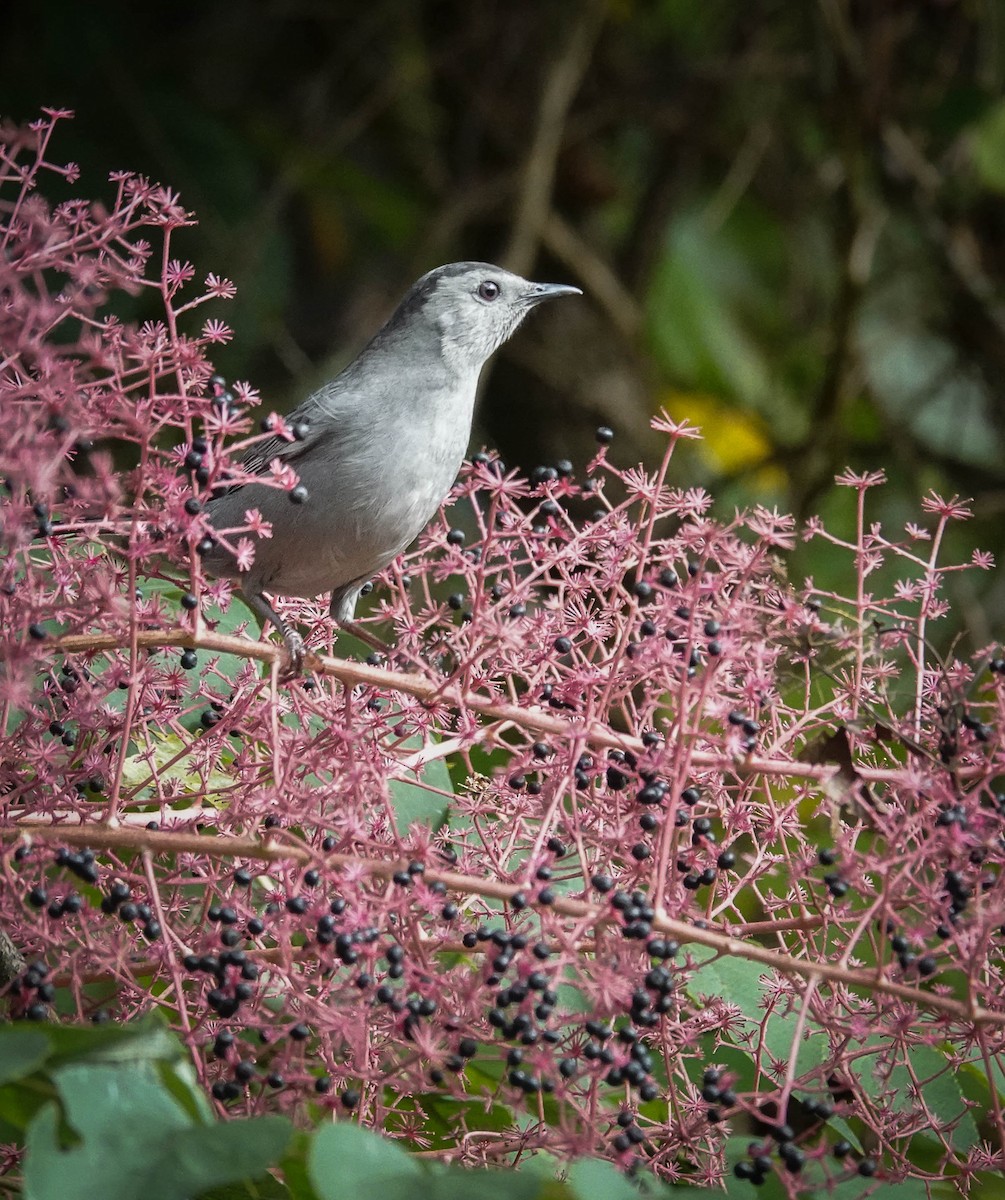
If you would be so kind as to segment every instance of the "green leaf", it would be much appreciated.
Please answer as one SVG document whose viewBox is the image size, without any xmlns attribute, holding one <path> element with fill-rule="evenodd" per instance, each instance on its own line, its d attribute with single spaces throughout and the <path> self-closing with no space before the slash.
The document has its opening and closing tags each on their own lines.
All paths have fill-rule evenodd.
<svg viewBox="0 0 1005 1200">
<path fill-rule="evenodd" d="M 474 1196 L 480 1200 L 535 1200 L 542 1192 L 542 1180 L 529 1172 L 473 1169 L 457 1167 L 447 1167 L 429 1171 L 421 1189 L 423 1200 L 470 1200 Z M 638 1200 L 637 1194 L 632 1200 Z"/>
<path fill-rule="evenodd" d="M 985 1200 L 1005 1200 L 1005 1179 L 1001 1175 L 982 1172 L 975 1172 L 970 1177 L 970 1195 Z M 938 1200 L 955 1200 L 959 1195 L 959 1189 L 951 1183 L 944 1187 L 937 1185 L 933 1189 L 933 1196 Z"/>
<path fill-rule="evenodd" d="M 919 1200 L 929 1194 L 923 1185 L 919 1188 L 919 1180 L 910 1179 L 897 1183 L 884 1182 L 877 1187 L 877 1180 L 854 1176 L 839 1183 L 827 1193 L 829 1200 L 864 1200 L 865 1197 L 878 1196 L 885 1200 Z M 973 1191 L 972 1195 L 979 1194 Z"/>
<path fill-rule="evenodd" d="M 199 1084 L 192 1061 L 186 1057 L 172 1062 L 158 1062 L 156 1067 L 160 1081 L 167 1094 L 172 1097 L 195 1124 L 209 1123 L 215 1119 L 208 1099 Z"/>
<path fill-rule="evenodd" d="M 210 1126 L 193 1128 L 175 1143 L 174 1152 L 166 1154 L 164 1168 L 179 1175 L 179 1196 L 186 1196 L 203 1191 L 208 1187 L 239 1180 L 250 1180 L 261 1176 L 281 1158 L 290 1140 L 292 1129 L 289 1121 L 283 1116 L 263 1116 L 248 1119 L 218 1122 Z"/>
<path fill-rule="evenodd" d="M 568 1172 L 568 1186 L 576 1200 L 638 1200 L 638 1195 L 636 1190 L 626 1177 L 609 1162 L 595 1159 L 581 1159 L 572 1164 Z"/>
<path fill-rule="evenodd" d="M 349 1122 L 345 1122 L 320 1128 L 312 1140 L 308 1153 L 308 1176 L 320 1200 L 356 1200 L 369 1195 L 379 1196 L 381 1200 L 415 1200 L 416 1194 L 424 1194 L 425 1174 L 418 1162 L 413 1159 L 396 1143 Z"/>
<path fill-rule="evenodd" d="M 804 1023 L 801 1040 L 796 1046 L 798 1009 L 785 1010 L 783 1002 L 776 1002 L 765 1019 L 765 985 L 760 981 L 768 975 L 765 968 L 750 960 L 737 956 L 723 955 L 702 965 L 688 984 L 688 993 L 694 998 L 709 994 L 718 996 L 739 1008 L 744 1015 L 743 1022 L 775 1060 L 786 1063 L 797 1053 L 797 1074 L 803 1074 L 824 1062 L 828 1053 L 828 1044 L 815 1022 L 808 1020 Z"/>
<path fill-rule="evenodd" d="M 846 1140 L 860 1153 L 864 1153 L 864 1147 L 857 1131 L 850 1123 L 840 1116 L 832 1116 L 827 1123 L 827 1128 Z"/>
<path fill-rule="evenodd" d="M 410 825 L 418 823 L 434 830 L 438 829 L 445 823 L 454 790 L 448 767 L 443 758 L 434 758 L 423 766 L 417 775 L 415 782 L 408 780 L 391 780 L 388 787 L 400 835 L 404 834 Z M 416 733 L 402 738 L 405 728 L 396 728 L 394 736 L 398 750 L 421 750 L 424 744 L 423 735 Z"/>
<path fill-rule="evenodd" d="M 921 1081 L 917 1091 L 923 1096 L 925 1105 L 935 1118 L 941 1130 L 945 1131 L 952 1127 L 950 1141 L 957 1150 L 967 1151 L 981 1140 L 974 1120 L 964 1099 L 956 1073 L 945 1056 L 932 1046 L 920 1045 L 909 1050 L 910 1070 L 907 1065 L 897 1065 L 890 1074 L 889 1083 L 896 1091 L 895 1107 L 902 1111 L 917 1111 L 914 1077 Z"/>
<path fill-rule="evenodd" d="M 311 1181 L 306 1159 L 311 1136 L 303 1131 L 297 1130 L 285 1157 L 279 1166 L 283 1180 L 293 1200 L 322 1200 Z"/>
<path fill-rule="evenodd" d="M 974 1082 L 982 1089 L 981 1102 L 985 1104 L 991 1103 L 987 1092 L 990 1086 L 997 1090 L 999 1097 L 1005 1098 L 1005 1070 L 996 1056 L 990 1055 L 986 1065 L 979 1046 L 975 1045 L 969 1049 L 970 1062 L 964 1063 L 960 1072 L 962 1083 Z M 986 1070 L 990 1066 L 990 1073 Z"/>
<path fill-rule="evenodd" d="M 16 1027 L 0 1028 L 0 1085 L 21 1079 L 35 1072 L 47 1060 L 52 1049 L 52 1042 L 41 1030 Z"/>
<path fill-rule="evenodd" d="M 96 1062 L 178 1061 L 184 1058 L 184 1050 L 159 1016 L 153 1015 L 125 1025 L 46 1025 L 46 1034 L 52 1045 L 50 1067 L 56 1067 L 66 1063 L 80 1061 Z"/>
<path fill-rule="evenodd" d="M 573 1014 L 585 1014 L 593 1012 L 593 1005 L 590 997 L 584 987 L 579 983 L 577 974 L 574 968 L 568 966 L 564 971 L 567 981 L 560 982 L 556 989 L 558 1000 L 558 1006 L 561 1012 Z"/>
<path fill-rule="evenodd" d="M 0 1063 L 7 1082 L 0 1078 L 0 1118 L 19 1130 L 24 1130 L 42 1105 L 52 1098 L 53 1092 L 49 1074 L 66 1063 L 125 1061 L 131 1063 L 147 1061 L 162 1065 L 165 1070 L 186 1062 L 182 1048 L 156 1016 L 124 1026 L 106 1025 L 98 1027 L 49 1024 L 43 1028 L 7 1027 L 0 1029 Z M 208 1113 L 208 1105 L 193 1079 L 187 1086 L 190 1104 L 200 1102 Z M 45 1053 L 41 1054 L 39 1038 L 45 1039 Z M 28 1086 L 23 1082 L 36 1075 Z M 30 1046 L 38 1047 L 38 1052 L 28 1050 Z"/>
<path fill-rule="evenodd" d="M 189 1124 L 187 1118 L 160 1090 L 148 1063 L 130 1068 L 86 1065 L 66 1067 L 56 1073 L 56 1084 L 68 1123 L 81 1137 L 79 1145 L 65 1149 L 61 1148 L 58 1107 L 46 1104 L 26 1131 L 25 1189 L 32 1200 L 99 1200 L 103 1196 L 109 1200 L 147 1193 L 152 1154 L 151 1133 L 157 1129 L 163 1145 L 175 1143 L 175 1136 Z M 162 1175 L 152 1189 L 157 1198 L 183 1194 L 169 1189 Z"/>
<path fill-rule="evenodd" d="M 439 829 L 448 818 L 449 800 L 432 788 L 447 790 L 450 785 L 449 774 L 441 760 L 428 765 L 415 783 L 405 780 L 391 780 L 389 786 L 391 801 L 400 834 L 404 834 L 412 824 L 421 824 L 433 830 Z"/>
<path fill-rule="evenodd" d="M 152 1062 L 69 1065 L 55 1072 L 54 1079 L 67 1123 L 80 1138 L 68 1148 L 62 1144 L 58 1106 L 47 1103 L 30 1124 L 26 1136 L 25 1189 L 30 1200 L 132 1200 L 140 1194 L 147 1200 L 187 1200 L 208 1188 L 261 1175 L 281 1157 L 292 1132 L 288 1121 L 280 1116 L 198 1125 L 163 1089 Z"/>
<path fill-rule="evenodd" d="M 425 1114 L 423 1132 L 433 1149 L 455 1144 L 459 1127 L 477 1129 L 479 1133 L 492 1132 L 501 1133 L 512 1128 L 514 1121 L 514 1112 L 498 1102 L 487 1106 L 483 1096 L 498 1090 L 503 1064 L 499 1063 L 499 1072 L 490 1072 L 469 1064 L 465 1073 L 473 1094 L 467 1098 L 437 1093 L 421 1094 L 414 1098 Z"/>
<path fill-rule="evenodd" d="M 44 1080 L 37 1082 L 31 1081 L 17 1081 L 0 1088 L 0 1129 L 13 1131 L 13 1135 L 0 1140 L 0 1145 L 6 1141 L 21 1142 L 25 1132 L 34 1116 L 52 1097 L 52 1089 L 46 1085 Z"/>
<path fill-rule="evenodd" d="M 150 785 L 155 777 L 163 783 L 177 782 L 181 788 L 179 795 L 196 794 L 204 797 L 217 791 L 225 791 L 233 782 L 232 777 L 216 768 L 204 779 L 193 763 L 201 748 L 193 745 L 174 734 L 155 734 L 148 726 L 144 731 L 147 743 L 125 759 L 122 772 L 123 783 L 131 789 Z"/>
<path fill-rule="evenodd" d="M 889 1040 L 874 1035 L 863 1043 L 863 1051 L 850 1057 L 850 1070 L 866 1093 L 875 1098 L 882 1096 L 895 1111 L 909 1113 L 917 1112 L 919 1097 L 923 1096 L 926 1107 L 937 1119 L 941 1130 L 945 1131 L 952 1127 L 951 1142 L 959 1150 L 968 1150 L 979 1142 L 979 1135 L 963 1095 L 956 1073 L 943 1053 L 929 1045 L 913 1045 L 908 1052 L 910 1067 L 904 1062 L 890 1063 L 887 1059 L 891 1053 Z"/>
</svg>

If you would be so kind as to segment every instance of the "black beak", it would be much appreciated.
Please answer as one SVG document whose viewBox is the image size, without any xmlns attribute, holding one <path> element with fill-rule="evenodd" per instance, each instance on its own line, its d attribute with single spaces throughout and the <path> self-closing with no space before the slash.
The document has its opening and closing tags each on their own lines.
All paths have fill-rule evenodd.
<svg viewBox="0 0 1005 1200">
<path fill-rule="evenodd" d="M 541 283 L 532 283 L 525 295 L 525 303 L 531 307 L 543 301 L 564 296 L 582 295 L 582 290 L 572 285 Z"/>
</svg>

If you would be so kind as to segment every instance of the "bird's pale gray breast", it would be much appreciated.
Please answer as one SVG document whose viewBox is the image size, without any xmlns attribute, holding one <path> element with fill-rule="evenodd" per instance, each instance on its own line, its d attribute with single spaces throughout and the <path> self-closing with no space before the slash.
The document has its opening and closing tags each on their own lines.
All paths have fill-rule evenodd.
<svg viewBox="0 0 1005 1200">
<path fill-rule="evenodd" d="M 286 491 L 249 484 L 213 502 L 210 516 L 217 529 L 244 524 L 246 510 L 256 507 L 275 528 L 272 539 L 255 539 L 255 563 L 241 581 L 275 593 L 310 597 L 378 572 L 410 544 L 435 513 L 454 481 L 469 440 L 477 374 L 463 380 L 440 371 L 419 381 L 408 370 L 394 377 L 368 380 L 366 400 L 353 394 L 351 377 L 339 388 L 325 387 L 308 399 L 293 415 L 308 422 L 311 433 L 301 453 L 290 453 L 290 462 L 308 493 L 307 503 L 293 506 Z M 239 577 L 226 555 L 210 554 L 205 564 L 212 573 Z"/>
</svg>

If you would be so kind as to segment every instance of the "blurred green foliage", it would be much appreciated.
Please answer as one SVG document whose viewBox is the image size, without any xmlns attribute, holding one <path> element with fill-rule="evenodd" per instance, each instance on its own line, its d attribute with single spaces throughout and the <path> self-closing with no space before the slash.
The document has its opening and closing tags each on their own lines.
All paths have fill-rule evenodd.
<svg viewBox="0 0 1005 1200">
<path fill-rule="evenodd" d="M 31 118 L 42 104 L 72 106 L 79 113 L 57 150 L 81 162 L 89 194 L 112 168 L 136 168 L 178 189 L 201 222 L 181 246 L 198 268 L 233 277 L 240 295 L 225 313 L 238 335 L 217 363 L 227 375 L 253 380 L 272 407 L 285 408 L 351 356 L 418 272 L 450 258 L 484 258 L 584 286 L 588 301 L 539 315 L 492 370 L 476 435 L 522 466 L 592 454 L 594 425 L 612 424 L 619 460 L 653 459 L 658 450 L 647 420 L 661 404 L 704 425 L 707 442 L 675 465 L 678 480 L 710 486 L 724 510 L 760 500 L 849 527 L 849 497 L 835 495 L 830 480 L 845 467 L 886 470 L 891 482 L 875 512 L 895 537 L 928 488 L 974 497 L 976 521 L 953 532 L 945 553 L 965 560 L 975 544 L 1002 554 L 1005 504 L 1005 206 L 1005 11 L 986 0 L 826 0 L 796 5 L 770 0 L 492 0 L 298 4 L 292 0 L 89 6 L 57 0 L 8 12 L 0 44 L 6 118 Z M 999 575 L 961 576 L 953 621 L 979 647 L 1002 635 L 1005 588 Z M 791 570 L 828 582 L 832 565 L 826 547 L 815 543 L 797 552 Z"/>
<path fill-rule="evenodd" d="M 197 1196 L 218 1200 L 283 1200 L 353 1200 L 369 1190 L 391 1200 L 421 1195 L 429 1200 L 460 1200 L 474 1194 L 489 1200 L 624 1200 L 669 1197 L 670 1189 L 646 1175 L 632 1185 L 610 1162 L 585 1158 L 573 1164 L 560 1181 L 554 1161 L 544 1154 L 517 1169 L 473 1170 L 424 1160 L 348 1119 L 324 1119 L 310 1133 L 297 1133 L 288 1118 L 272 1115 L 218 1121 L 181 1046 L 154 1015 L 137 1022 L 99 1027 L 17 1024 L 0 1026 L 0 1137 L 23 1151 L 23 1194 L 31 1200 L 128 1200 L 141 1195 L 151 1200 L 182 1200 Z"/>
</svg>

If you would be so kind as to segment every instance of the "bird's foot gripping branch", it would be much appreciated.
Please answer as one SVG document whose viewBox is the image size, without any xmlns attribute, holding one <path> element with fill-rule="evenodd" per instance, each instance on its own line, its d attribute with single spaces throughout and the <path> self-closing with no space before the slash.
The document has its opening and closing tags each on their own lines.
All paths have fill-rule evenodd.
<svg viewBox="0 0 1005 1200">
<path fill-rule="evenodd" d="M 1005 658 L 985 645 L 942 661 L 934 653 L 944 580 L 961 567 L 938 558 L 946 528 L 967 516 L 966 504 L 929 495 L 905 536 L 886 532 L 870 515 L 879 476 L 842 476 L 857 503 L 857 523 L 842 539 L 814 521 L 801 534 L 829 540 L 844 586 L 817 590 L 786 578 L 783 562 L 800 534 L 792 518 L 760 508 L 718 519 L 707 493 L 674 487 L 670 459 L 696 431 L 660 415 L 667 451 L 655 469 L 619 467 L 606 429 L 591 463 L 538 470 L 531 482 L 477 453 L 416 551 L 379 572 L 370 613 L 395 652 L 390 664 L 319 657 L 300 678 L 280 686 L 281 647 L 259 639 L 229 580 L 203 570 L 223 544 L 238 563 L 259 561 L 265 515 L 257 501 L 235 533 L 215 524 L 214 488 L 252 485 L 294 508 L 295 460 L 246 474 L 265 438 L 310 446 L 287 421 L 257 433 L 254 389 L 215 378 L 208 355 L 231 335 L 208 304 L 233 290 L 213 275 L 197 290 L 179 244 L 188 216 L 171 193 L 123 176 L 106 207 L 45 205 L 52 119 L 3 149 L 0 404 L 3 408 L 0 727 L 0 919 L 8 1014 L 41 1022 L 128 1020 L 156 1009 L 172 1024 L 221 1115 L 285 1114 L 306 1125 L 335 1113 L 383 1130 L 424 1155 L 471 1165 L 506 1164 L 542 1150 L 564 1162 L 587 1155 L 697 1186 L 777 1174 L 786 1195 L 863 1179 L 979 1181 L 1002 1169 L 1005 881 L 1003 877 Z M 111 315 L 124 288 L 160 305 L 158 316 L 132 326 Z M 308 628 L 325 617 L 316 602 L 276 602 L 277 615 Z"/>
</svg>

